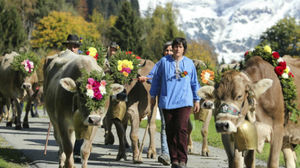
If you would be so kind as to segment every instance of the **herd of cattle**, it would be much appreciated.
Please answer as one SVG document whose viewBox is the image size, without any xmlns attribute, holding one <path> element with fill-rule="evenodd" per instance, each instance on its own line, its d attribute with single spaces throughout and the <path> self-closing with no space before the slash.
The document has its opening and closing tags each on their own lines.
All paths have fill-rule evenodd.
<svg viewBox="0 0 300 168">
<path fill-rule="evenodd" d="M 104 74 L 103 70 L 97 63 L 94 58 L 75 54 L 67 50 L 58 54 L 46 58 L 43 67 L 43 86 L 39 86 L 39 82 L 35 73 L 28 78 L 20 72 L 11 69 L 11 63 L 18 54 L 14 52 L 0 57 L 0 121 L 4 118 L 8 120 L 6 125 L 11 127 L 14 122 L 17 129 L 22 129 L 21 120 L 22 107 L 19 102 L 26 101 L 26 114 L 23 121 L 23 128 L 29 128 L 28 115 L 33 101 L 40 100 L 43 94 L 44 104 L 54 130 L 54 135 L 59 148 L 59 167 L 74 167 L 73 150 L 75 139 L 85 139 L 81 149 L 82 167 L 87 167 L 87 163 L 92 147 L 92 143 L 98 128 L 102 123 L 108 109 L 118 107 L 118 104 L 125 104 L 126 113 L 123 120 L 105 120 L 104 124 L 107 137 L 111 137 L 111 126 L 105 127 L 107 125 L 115 124 L 120 143 L 116 160 L 126 159 L 125 149 L 128 144 L 125 136 L 128 120 L 130 120 L 131 126 L 130 138 L 132 143 L 133 163 L 141 163 L 138 134 L 139 124 L 144 117 L 148 115 L 150 140 L 147 157 L 156 158 L 156 147 L 154 139 L 156 127 L 155 123 L 157 107 L 150 107 L 150 84 L 134 80 L 128 85 L 113 84 L 111 89 L 116 99 L 111 99 L 103 108 L 92 111 L 87 108 L 80 89 L 75 81 L 82 75 L 80 70 L 84 68 L 87 72 L 96 71 Z M 300 144 L 300 122 L 296 123 L 285 119 L 284 101 L 280 81 L 274 71 L 274 67 L 260 57 L 256 55 L 247 61 L 244 69 L 240 71 L 230 70 L 223 74 L 219 84 L 214 86 L 204 86 L 197 92 L 201 98 L 201 108 L 208 110 L 201 132 L 203 137 L 202 156 L 209 156 L 207 137 L 209 121 L 214 114 L 216 128 L 222 135 L 222 141 L 227 155 L 230 168 L 255 167 L 255 152 L 262 152 L 265 141 L 271 145 L 268 163 L 268 167 L 273 168 L 279 167 L 279 159 L 280 151 L 283 152 L 287 168 L 296 168 L 296 158 L 295 151 L 296 144 Z M 243 140 L 247 143 L 247 135 L 242 140 L 234 138 L 241 126 L 245 125 L 245 121 L 255 126 L 255 132 L 257 144 L 254 148 L 246 148 L 241 150 L 238 145 Z M 296 86 L 298 96 L 300 96 L 300 60 L 285 55 L 283 58 L 291 68 Z M 142 66 L 139 70 L 139 75 L 146 76 L 151 70 L 154 65 L 153 61 L 140 59 Z M 127 100 L 118 99 L 118 95 L 126 93 Z M 4 116 L 7 111 L 12 111 L 12 117 Z M 190 137 L 189 148 L 193 145 Z M 199 65 L 199 60 L 194 62 Z M 298 99 L 298 105 L 300 105 L 300 99 Z"/>
</svg>

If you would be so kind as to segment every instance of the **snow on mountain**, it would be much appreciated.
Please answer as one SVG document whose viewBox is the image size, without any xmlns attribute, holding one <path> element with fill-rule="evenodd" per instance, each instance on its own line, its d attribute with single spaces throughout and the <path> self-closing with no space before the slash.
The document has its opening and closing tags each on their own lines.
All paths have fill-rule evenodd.
<svg viewBox="0 0 300 168">
<path fill-rule="evenodd" d="M 260 35 L 269 28 L 277 23 L 281 19 L 287 16 L 292 16 L 299 20 L 300 18 L 300 0 L 139 0 L 141 15 L 148 11 L 153 11 L 157 5 L 164 5 L 168 2 L 172 2 L 174 7 L 179 10 L 179 14 L 177 22 L 179 26 L 186 34 L 189 39 L 202 39 L 210 41 L 215 48 L 215 50 L 218 55 L 218 60 L 221 61 L 223 57 L 226 63 L 228 63 L 234 60 L 241 60 L 245 51 L 252 49 L 258 44 Z"/>
</svg>

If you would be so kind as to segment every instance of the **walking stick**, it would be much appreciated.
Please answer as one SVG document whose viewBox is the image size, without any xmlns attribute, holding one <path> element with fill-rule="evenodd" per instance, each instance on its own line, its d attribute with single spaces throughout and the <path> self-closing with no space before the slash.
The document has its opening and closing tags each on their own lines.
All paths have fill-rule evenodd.
<svg viewBox="0 0 300 168">
<path fill-rule="evenodd" d="M 49 122 L 48 132 L 47 133 L 45 145 L 44 152 L 44 156 L 46 156 L 47 150 L 48 140 L 50 133 L 51 126 L 51 122 Z"/>
</svg>

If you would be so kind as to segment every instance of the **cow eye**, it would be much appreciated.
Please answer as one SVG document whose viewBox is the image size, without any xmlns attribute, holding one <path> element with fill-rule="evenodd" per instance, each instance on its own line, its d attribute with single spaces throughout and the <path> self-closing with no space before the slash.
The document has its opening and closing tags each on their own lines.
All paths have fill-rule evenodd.
<svg viewBox="0 0 300 168">
<path fill-rule="evenodd" d="M 240 100 L 242 97 L 242 95 L 238 95 L 236 99 L 236 100 Z"/>
</svg>

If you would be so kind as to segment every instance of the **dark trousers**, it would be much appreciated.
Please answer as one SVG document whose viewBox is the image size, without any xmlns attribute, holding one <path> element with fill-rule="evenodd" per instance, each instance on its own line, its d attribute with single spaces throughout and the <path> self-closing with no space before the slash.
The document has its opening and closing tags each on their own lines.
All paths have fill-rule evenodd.
<svg viewBox="0 0 300 168">
<path fill-rule="evenodd" d="M 187 157 L 188 151 L 187 153 L 188 137 L 188 121 L 190 116 L 191 108 L 192 107 L 182 107 L 184 108 L 173 109 L 171 110 L 163 109 L 166 125 L 166 130 L 168 146 L 171 160 L 172 163 L 176 162 L 180 162 L 187 163 Z"/>
<path fill-rule="evenodd" d="M 80 151 L 81 147 L 82 143 L 83 145 L 84 139 L 81 139 L 77 140 L 76 138 L 74 148 L 74 155 L 79 155 L 80 157 Z"/>
</svg>

